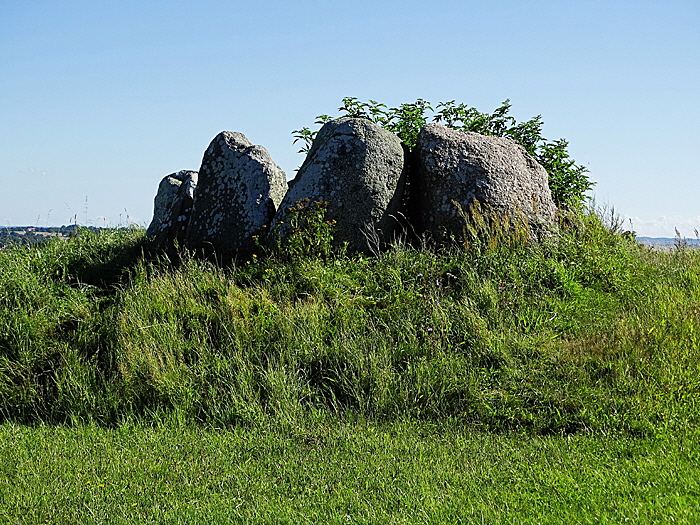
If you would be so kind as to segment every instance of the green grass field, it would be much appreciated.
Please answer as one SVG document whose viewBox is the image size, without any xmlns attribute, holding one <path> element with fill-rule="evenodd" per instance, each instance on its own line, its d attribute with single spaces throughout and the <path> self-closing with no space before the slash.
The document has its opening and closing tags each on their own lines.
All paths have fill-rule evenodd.
<svg viewBox="0 0 700 525">
<path fill-rule="evenodd" d="M 110 430 L 88 425 L 76 428 L 0 426 L 0 490 L 3 496 L 0 519 L 4 523 L 515 523 L 697 523 L 700 519 L 699 432 L 688 432 L 657 439 L 597 435 L 549 436 L 472 432 L 463 428 L 409 424 L 377 425 L 365 422 L 348 424 L 337 421 L 304 429 L 275 430 L 125 427 Z"/>
<path fill-rule="evenodd" d="M 682 245 L 664 254 L 641 246 L 611 219 L 587 210 L 562 216 L 559 233 L 540 243 L 475 223 L 465 230 L 467 242 L 440 249 L 399 244 L 375 258 L 297 247 L 295 258 L 265 249 L 250 261 L 223 268 L 186 256 L 171 258 L 149 254 L 140 230 L 83 231 L 72 239 L 0 249 L 0 518 L 9 523 L 387 522 L 402 523 L 694 523 L 700 520 L 697 474 L 700 405 L 700 251 Z"/>
</svg>

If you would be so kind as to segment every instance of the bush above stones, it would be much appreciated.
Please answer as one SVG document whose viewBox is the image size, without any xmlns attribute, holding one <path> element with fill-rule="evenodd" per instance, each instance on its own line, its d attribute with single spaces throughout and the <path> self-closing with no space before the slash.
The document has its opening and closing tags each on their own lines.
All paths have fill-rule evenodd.
<svg viewBox="0 0 700 525">
<path fill-rule="evenodd" d="M 572 160 L 567 152 L 568 142 L 563 139 L 551 141 L 542 136 L 543 121 L 540 114 L 524 122 L 519 122 L 509 114 L 511 106 L 509 99 L 505 101 L 492 113 L 483 113 L 472 107 L 452 101 L 439 103 L 434 111 L 430 103 L 422 99 L 392 108 L 373 100 L 362 102 L 353 97 L 345 97 L 339 110 L 342 116 L 367 119 L 397 134 L 401 140 L 411 148 L 415 146 L 419 131 L 430 119 L 428 112 L 432 112 L 432 122 L 441 123 L 450 128 L 509 138 L 517 142 L 546 169 L 553 200 L 558 207 L 578 206 L 587 199 L 586 193 L 595 185 L 587 175 L 588 169 Z M 305 127 L 294 131 L 295 142 L 303 141 L 305 145 L 301 151 L 308 151 L 317 133 Z M 317 117 L 316 124 L 321 124 L 331 119 L 327 114 Z"/>
</svg>

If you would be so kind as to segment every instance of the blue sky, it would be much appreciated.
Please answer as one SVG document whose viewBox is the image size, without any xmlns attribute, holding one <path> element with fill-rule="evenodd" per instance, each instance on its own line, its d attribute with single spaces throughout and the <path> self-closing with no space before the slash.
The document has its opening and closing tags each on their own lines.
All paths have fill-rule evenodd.
<svg viewBox="0 0 700 525">
<path fill-rule="evenodd" d="M 122 224 L 134 221 L 145 226 L 151 219 L 154 193 L 162 176 L 181 169 L 197 169 L 209 141 L 221 130 L 242 131 L 253 143 L 264 145 L 290 178 L 303 160 L 290 132 L 312 123 L 319 113 L 336 114 L 344 96 L 378 100 L 392 106 L 422 98 L 434 103 L 455 100 L 489 112 L 509 97 L 518 121 L 542 114 L 546 138 L 569 140 L 572 157 L 589 168 L 596 202 L 630 219 L 638 235 L 673 236 L 676 226 L 684 236 L 694 237 L 693 228 L 700 228 L 700 103 L 700 1 L 446 1 L 212 1 L 63 1 L 0 0 L 0 221 L 1 225 Z"/>
</svg>

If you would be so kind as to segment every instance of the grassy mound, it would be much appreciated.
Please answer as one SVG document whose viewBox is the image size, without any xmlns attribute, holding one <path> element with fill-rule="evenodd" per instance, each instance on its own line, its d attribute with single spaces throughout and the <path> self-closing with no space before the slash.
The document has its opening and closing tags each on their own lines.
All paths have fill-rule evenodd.
<svg viewBox="0 0 700 525">
<path fill-rule="evenodd" d="M 330 416 L 380 421 L 445 420 L 491 431 L 518 429 L 541 434 L 588 430 L 650 435 L 698 424 L 700 383 L 700 251 L 681 247 L 664 254 L 643 247 L 592 211 L 562 217 L 560 233 L 537 245 L 517 236 L 475 234 L 462 247 L 439 250 L 398 245 L 378 257 L 257 255 L 252 261 L 225 269 L 186 257 L 174 262 L 147 255 L 142 232 L 133 230 L 83 231 L 74 238 L 0 251 L 0 420 L 23 422 L 93 422 L 104 426 L 166 419 L 220 426 L 255 425 Z"/>
</svg>

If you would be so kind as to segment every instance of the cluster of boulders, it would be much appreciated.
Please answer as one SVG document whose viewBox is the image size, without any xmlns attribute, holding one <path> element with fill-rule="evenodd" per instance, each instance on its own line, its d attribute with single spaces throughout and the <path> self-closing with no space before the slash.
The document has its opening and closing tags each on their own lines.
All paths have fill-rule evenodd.
<svg viewBox="0 0 700 525">
<path fill-rule="evenodd" d="M 547 172 L 524 148 L 510 139 L 457 130 L 435 123 L 424 126 L 412 151 L 394 134 L 372 122 L 364 119 L 340 118 L 326 123 L 319 131 L 305 160 L 294 179 L 287 184 L 285 173 L 273 161 L 264 147 L 252 145 L 242 133 L 223 132 L 216 136 L 206 151 L 199 172 L 182 171 L 166 176 L 161 182 L 155 200 L 154 218 L 147 232 L 154 249 L 184 247 L 205 255 L 215 255 L 224 259 L 249 257 L 254 248 L 253 236 L 261 228 L 284 224 L 289 208 L 302 199 L 327 202 L 326 219 L 335 222 L 334 241 L 338 246 L 346 243 L 350 252 L 365 252 L 391 240 L 402 228 L 419 237 L 428 235 L 437 242 L 460 237 L 464 227 L 464 214 L 477 200 L 494 214 L 522 219 L 536 236 L 542 236 L 551 228 L 557 211 L 549 190 Z"/>
</svg>

